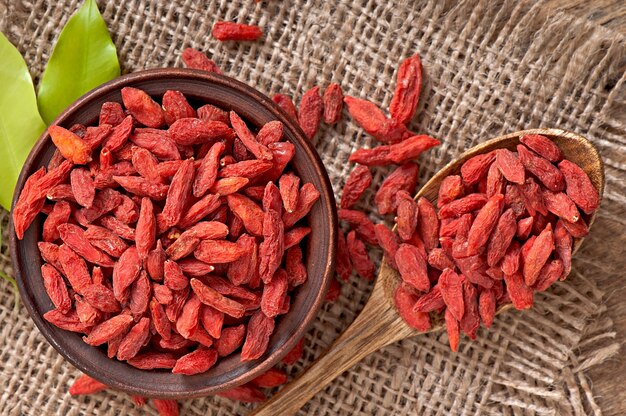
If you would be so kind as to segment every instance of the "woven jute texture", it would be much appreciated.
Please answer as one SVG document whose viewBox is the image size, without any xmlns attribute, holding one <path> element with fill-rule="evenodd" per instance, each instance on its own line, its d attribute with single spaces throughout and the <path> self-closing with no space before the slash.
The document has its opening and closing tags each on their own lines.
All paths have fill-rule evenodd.
<svg viewBox="0 0 626 416">
<path fill-rule="evenodd" d="M 459 354 L 449 352 L 446 334 L 433 334 L 403 341 L 375 353 L 344 374 L 307 404 L 300 414 L 323 415 L 453 415 L 464 414 L 509 415 L 575 415 L 602 414 L 584 371 L 619 351 L 611 320 L 606 317 L 602 291 L 595 285 L 598 279 L 619 278 L 626 264 L 624 228 L 626 141 L 625 39 L 606 30 L 547 9 L 540 3 L 490 0 L 471 2 L 442 1 L 314 0 L 280 1 L 225 0 L 208 2 L 190 0 L 98 2 L 116 45 L 124 73 L 151 67 L 179 66 L 181 49 L 190 45 L 206 52 L 230 75 L 267 93 L 283 92 L 298 97 L 311 86 L 339 82 L 347 94 L 368 99 L 387 107 L 395 84 L 395 71 L 401 59 L 419 52 L 425 65 L 425 81 L 420 106 L 411 128 L 441 139 L 443 145 L 420 158 L 422 182 L 466 148 L 496 135 L 529 128 L 556 127 L 573 130 L 595 141 L 606 163 L 607 186 L 601 211 L 592 232 L 576 258 L 571 278 L 536 296 L 536 307 L 526 314 L 513 311 L 498 316 L 491 331 L 480 330 L 477 342 L 463 340 Z M 34 327 L 24 308 L 13 311 L 15 297 L 9 284 L 0 281 L 0 415 L 121 415 L 156 414 L 150 406 L 138 410 L 127 395 L 113 392 L 72 399 L 65 391 L 79 373 L 56 353 Z M 37 83 L 61 27 L 80 5 L 80 1 L 0 1 L 0 28 L 23 54 Z M 368 297 L 372 285 L 353 276 L 337 302 L 326 305 L 306 338 L 305 359 L 288 370 L 296 374 L 324 349 L 356 316 Z M 322 127 L 314 141 L 331 178 L 338 197 L 350 167 L 346 159 L 353 149 L 376 144 L 348 120 L 334 127 Z M 219 43 L 210 37 L 210 28 L 217 19 L 260 24 L 266 34 L 259 43 Z M 250 407 L 219 398 L 205 398 L 180 402 L 183 415 L 244 415 Z M 367 192 L 360 208 L 372 209 L 373 192 Z M 1 255 L 2 270 L 12 272 L 7 254 Z M 388 171 L 379 168 L 375 173 L 376 185 Z"/>
</svg>

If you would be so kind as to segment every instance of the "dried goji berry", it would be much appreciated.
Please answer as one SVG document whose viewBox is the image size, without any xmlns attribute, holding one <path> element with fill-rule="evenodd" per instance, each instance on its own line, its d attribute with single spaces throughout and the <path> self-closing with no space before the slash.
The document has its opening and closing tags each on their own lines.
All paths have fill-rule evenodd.
<svg viewBox="0 0 626 416">
<path fill-rule="evenodd" d="M 304 338 L 301 338 L 298 342 L 282 359 L 282 363 L 288 365 L 292 365 L 296 362 L 302 358 L 304 351 Z"/>
<path fill-rule="evenodd" d="M 173 368 L 177 360 L 176 356 L 170 353 L 156 352 L 145 352 L 147 353 L 138 354 L 126 362 L 136 368 L 144 370 L 161 369 L 169 369 Z"/>
<path fill-rule="evenodd" d="M 201 197 L 215 182 L 217 175 L 217 171 L 219 167 L 219 160 L 220 156 L 224 150 L 224 144 L 221 142 L 216 142 L 211 148 L 198 168 L 193 185 L 193 195 L 197 198 Z"/>
<path fill-rule="evenodd" d="M 271 388 L 279 386 L 287 382 L 287 375 L 284 371 L 274 367 L 257 377 L 253 379 L 250 383 L 259 387 L 264 388 Z"/>
<path fill-rule="evenodd" d="M 60 328 L 68 331 L 84 333 L 89 333 L 91 327 L 81 322 L 75 309 L 70 310 L 66 315 L 57 309 L 53 309 L 43 314 L 43 318 L 50 323 Z"/>
<path fill-rule="evenodd" d="M 454 269 L 455 265 L 454 263 L 442 248 L 433 248 L 428 254 L 428 259 L 427 257 L 428 264 L 436 269 L 443 271 L 447 268 Z"/>
<path fill-rule="evenodd" d="M 94 283 L 86 287 L 82 290 L 82 294 L 85 300 L 94 307 L 103 312 L 116 313 L 120 312 L 121 308 L 114 296 L 113 291 L 103 284 L 94 281 Z M 97 275 L 96 270 L 102 270 L 94 268 L 94 276 Z"/>
<path fill-rule="evenodd" d="M 395 91 L 389 107 L 389 111 L 392 118 L 404 124 L 408 123 L 414 115 L 420 96 L 422 80 L 422 66 L 421 61 L 418 55 L 413 55 L 402 62 L 398 70 Z"/>
<path fill-rule="evenodd" d="M 150 319 L 145 317 L 140 319 L 138 323 L 134 325 L 122 340 L 117 352 L 117 358 L 124 361 L 132 358 L 137 355 L 137 354 L 148 338 L 150 334 Z"/>
<path fill-rule="evenodd" d="M 544 136 L 536 134 L 532 134 L 528 135 L 525 135 L 520 138 L 520 142 L 535 152 L 539 155 L 552 162 L 558 162 L 563 158 L 563 154 L 557 145 L 551 140 Z"/>
<path fill-rule="evenodd" d="M 534 153 L 523 145 L 518 145 L 517 148 L 520 160 L 526 169 L 531 173 L 550 190 L 556 192 L 561 191 L 565 189 L 565 182 L 564 177 L 560 170 L 548 160 Z"/>
<path fill-rule="evenodd" d="M 562 220 L 557 221 L 554 233 L 555 245 L 555 251 L 562 263 L 563 267 L 563 272 L 561 277 L 560 275 L 560 280 L 564 280 L 569 274 L 571 270 L 572 256 L 572 250 L 573 238 L 566 228 Z"/>
<path fill-rule="evenodd" d="M 398 249 L 395 256 L 395 260 L 398 267 L 402 280 L 419 290 L 424 292 L 428 292 L 430 288 L 430 282 L 427 273 L 427 264 L 426 260 L 415 246 L 408 244 L 401 244 Z"/>
<path fill-rule="evenodd" d="M 349 253 L 352 265 L 360 276 L 366 280 L 370 280 L 374 279 L 375 269 L 375 265 L 370 258 L 364 243 L 356 237 L 356 231 L 352 231 L 348 234 L 346 244 L 348 252 Z"/>
<path fill-rule="evenodd" d="M 348 250 L 345 236 L 343 232 L 339 230 L 338 235 L 337 248 L 336 261 L 336 265 L 335 269 L 338 276 L 345 281 L 348 281 L 352 273 L 352 265 L 350 257 L 350 254 Z M 389 231 L 383 224 L 379 225 L 387 231 Z"/>
<path fill-rule="evenodd" d="M 298 121 L 300 126 L 308 138 L 312 139 L 315 135 L 319 127 L 319 124 L 322 118 L 323 112 L 323 102 L 319 92 L 319 87 L 315 86 L 304 93 L 302 97 L 298 111 Z"/>
<path fill-rule="evenodd" d="M 170 339 L 171 335 L 171 325 L 162 306 L 154 299 L 150 301 L 149 308 L 150 314 L 154 328 L 159 335 L 165 339 Z"/>
<path fill-rule="evenodd" d="M 167 195 L 169 187 L 163 183 L 153 182 L 141 177 L 127 176 L 113 176 L 112 179 L 130 193 L 142 197 L 148 197 L 156 201 L 160 201 L 165 199 Z"/>
<path fill-rule="evenodd" d="M 86 343 L 90 345 L 96 346 L 100 345 L 117 336 L 125 332 L 129 328 L 133 321 L 132 316 L 123 314 L 120 314 L 109 319 L 94 327 L 88 336 L 83 338 Z"/>
<path fill-rule="evenodd" d="M 543 198 L 543 194 L 539 185 L 531 178 L 527 178 L 524 185 L 519 186 L 520 192 L 521 195 L 525 204 L 526 211 L 533 217 L 537 212 L 543 215 L 547 215 L 548 211 Z"/>
<path fill-rule="evenodd" d="M 70 174 L 70 182 L 73 195 L 77 203 L 88 208 L 93 204 L 96 190 L 91 175 L 87 169 L 75 168 Z"/>
<path fill-rule="evenodd" d="M 518 271 L 509 275 L 505 274 L 504 278 L 506 283 L 507 292 L 515 308 L 521 310 L 530 308 L 533 304 L 533 290 L 527 286 L 521 273 Z"/>
<path fill-rule="evenodd" d="M 273 318 L 268 317 L 261 311 L 256 311 L 249 320 L 245 341 L 243 345 L 241 356 L 242 361 L 246 361 L 260 358 L 266 350 L 269 342 L 269 339 L 274 330 L 275 323 Z"/>
<path fill-rule="evenodd" d="M 296 121 L 298 119 L 296 109 L 291 98 L 292 97 L 279 93 L 272 96 L 272 100 L 289 116 Z"/>
<path fill-rule="evenodd" d="M 306 267 L 303 262 L 303 254 L 300 246 L 297 245 L 286 251 L 285 260 L 285 270 L 287 273 L 290 287 L 296 287 L 304 283 L 308 276 Z"/>
<path fill-rule="evenodd" d="M 432 312 L 440 309 L 445 307 L 445 303 L 443 299 L 442 295 L 438 286 L 436 284 L 429 292 L 419 296 L 414 306 L 413 305 L 413 310 L 417 312 Z"/>
<path fill-rule="evenodd" d="M 196 202 L 183 213 L 178 223 L 181 228 L 186 228 L 196 223 L 203 218 L 217 210 L 221 205 L 223 201 L 221 200 L 219 195 L 207 194 Z"/>
<path fill-rule="evenodd" d="M 153 398 L 152 402 L 155 408 L 159 414 L 159 416 L 179 416 L 178 403 L 176 400 L 163 399 L 159 399 Z"/>
<path fill-rule="evenodd" d="M 497 149 L 495 152 L 496 155 L 495 164 L 507 181 L 519 184 L 523 184 L 525 181 L 525 172 L 524 167 L 516 155 L 511 151 L 507 149 Z"/>
<path fill-rule="evenodd" d="M 460 327 L 466 335 L 472 339 L 476 339 L 476 332 L 480 324 L 479 308 L 478 299 L 478 294 L 473 284 L 466 280 L 463 283 L 464 309 L 463 317 L 460 321 Z"/>
<path fill-rule="evenodd" d="M 71 208 L 68 202 L 64 201 L 59 201 L 54 206 L 50 214 L 49 214 L 44 222 L 42 236 L 44 242 L 53 242 L 60 238 L 60 235 L 57 227 L 62 224 L 67 223 L 71 214 Z"/>
<path fill-rule="evenodd" d="M 330 124 L 336 124 L 341 118 L 343 107 L 343 93 L 341 87 L 336 83 L 332 83 L 324 90 L 323 100 L 324 114 L 323 114 L 325 123 Z"/>
<path fill-rule="evenodd" d="M 426 135 L 415 135 L 405 139 L 399 143 L 388 145 L 381 145 L 371 149 L 358 149 L 350 155 L 349 161 L 369 166 L 382 166 L 392 164 L 402 164 L 418 158 L 421 153 L 440 144 L 438 140 Z"/>
<path fill-rule="evenodd" d="M 284 223 L 285 229 L 289 229 L 308 214 L 317 200 L 320 198 L 320 194 L 313 184 L 307 183 L 301 187 L 298 198 L 298 202 L 294 211 L 292 212 L 285 212 L 282 218 Z"/>
<path fill-rule="evenodd" d="M 346 181 L 343 189 L 340 207 L 345 209 L 350 208 L 355 204 L 365 191 L 371 185 L 372 179 L 372 175 L 368 167 L 363 165 L 358 165 L 351 173 Z"/>
<path fill-rule="evenodd" d="M 485 194 L 474 193 L 465 196 L 459 199 L 457 199 L 446 204 L 441 207 L 438 214 L 440 219 L 455 217 L 459 217 L 465 214 L 482 208 L 486 203 L 488 199 Z"/>
<path fill-rule="evenodd" d="M 182 59 L 186 67 L 194 69 L 204 70 L 204 71 L 216 73 L 221 75 L 222 72 L 216 64 L 215 62 L 210 59 L 203 53 L 195 49 L 191 48 L 185 48 L 182 53 Z"/>
<path fill-rule="evenodd" d="M 544 189 L 543 194 L 543 200 L 547 210 L 569 222 L 576 222 L 580 217 L 578 209 L 574 203 L 565 193 L 561 192 L 555 193 Z"/>
<path fill-rule="evenodd" d="M 64 158 L 69 160 L 74 163 L 79 165 L 86 164 L 92 160 L 91 155 L 91 150 L 88 144 L 75 134 L 68 130 L 60 126 L 54 125 L 48 126 L 48 132 L 53 142 Z"/>
<path fill-rule="evenodd" d="M 548 224 L 544 230 L 539 235 L 532 245 L 526 257 L 524 258 L 523 269 L 524 280 L 527 286 L 533 286 L 537 279 L 542 268 L 554 249 L 554 238 L 551 224 Z"/>
<path fill-rule="evenodd" d="M 509 208 L 501 215 L 489 240 L 487 248 L 487 262 L 489 266 L 494 267 L 504 256 L 515 235 L 517 229 L 517 225 L 515 219 L 515 214 L 512 209 Z"/>
<path fill-rule="evenodd" d="M 479 182 L 487 173 L 496 156 L 495 152 L 489 152 L 489 153 L 477 155 L 467 160 L 461 167 L 461 174 L 464 184 L 470 186 Z"/>
<path fill-rule="evenodd" d="M 258 159 L 272 160 L 273 155 L 266 146 L 258 142 L 245 123 L 234 111 L 230 111 L 230 120 L 234 130 L 238 137 L 249 151 Z"/>
<path fill-rule="evenodd" d="M 564 269 L 563 263 L 560 259 L 556 259 L 548 262 L 543 266 L 540 272 L 536 282 L 532 289 L 539 291 L 543 291 L 547 289 L 563 275 Z"/>
<path fill-rule="evenodd" d="M 445 321 L 449 342 L 450 347 L 453 352 L 457 352 L 460 335 L 460 328 L 458 320 L 454 317 L 450 309 L 446 309 L 445 314 Z"/>
<path fill-rule="evenodd" d="M 479 313 L 482 321 L 486 328 L 490 328 L 492 326 L 495 315 L 496 309 L 496 299 L 495 292 L 490 289 L 486 290 L 481 290 L 479 297 Z"/>
<path fill-rule="evenodd" d="M 227 41 L 231 40 L 236 41 L 254 41 L 259 39 L 263 35 L 261 28 L 255 25 L 248 25 L 224 21 L 218 21 L 213 25 L 212 36 L 221 41 Z"/>
<path fill-rule="evenodd" d="M 179 169 L 172 179 L 167 194 L 166 200 L 162 212 L 163 217 L 167 225 L 171 227 L 177 224 L 181 217 L 188 198 L 190 195 L 195 171 L 194 170 L 193 159 L 186 159 L 181 165 Z"/>
<path fill-rule="evenodd" d="M 497 194 L 504 194 L 505 185 L 505 181 L 501 172 L 496 165 L 496 163 L 492 163 L 488 171 L 486 185 L 486 194 L 489 198 Z"/>
<path fill-rule="evenodd" d="M 236 387 L 216 393 L 216 395 L 227 398 L 233 400 L 249 403 L 256 403 L 265 401 L 265 396 L 263 392 L 259 389 L 249 384 L 244 384 L 244 385 Z"/>
<path fill-rule="evenodd" d="M 87 375 L 83 374 L 75 380 L 69 390 L 69 394 L 74 395 L 93 394 L 107 389 L 109 387 L 104 384 L 94 379 Z"/>
<path fill-rule="evenodd" d="M 424 246 L 427 252 L 438 246 L 438 242 L 439 222 L 436 211 L 432 203 L 428 199 L 421 197 L 417 202 L 419 214 L 418 215 L 417 230 L 424 244 Z"/>
<path fill-rule="evenodd" d="M 566 193 L 585 213 L 590 214 L 597 210 L 599 203 L 599 195 L 597 190 L 593 185 L 589 177 L 584 170 L 574 163 L 567 160 L 563 160 L 558 164 L 559 171 L 563 174 L 566 185 Z"/>
<path fill-rule="evenodd" d="M 398 235 L 405 241 L 410 240 L 414 233 L 417 226 L 418 218 L 418 205 L 408 192 L 403 190 L 397 193 L 396 199 L 398 204 L 396 217 L 397 229 Z M 438 221 L 435 212 L 435 220 Z"/>
<path fill-rule="evenodd" d="M 361 126 L 366 132 L 374 137 L 378 140 L 385 143 L 397 143 L 409 137 L 411 134 L 403 123 L 392 119 L 388 119 L 378 107 L 372 102 L 365 100 L 346 96 L 343 101 L 347 106 L 348 111 L 355 122 Z"/>
<path fill-rule="evenodd" d="M 145 259 L 155 243 L 156 231 L 156 218 L 154 212 L 153 202 L 148 198 L 142 198 L 140 214 L 137 223 L 135 237 L 135 242 L 138 254 L 141 259 Z"/>
<path fill-rule="evenodd" d="M 172 290 L 181 290 L 187 287 L 189 283 L 188 278 L 184 275 L 182 270 L 178 264 L 174 260 L 169 259 L 164 262 L 164 284 Z"/>
<path fill-rule="evenodd" d="M 136 120 L 147 127 L 156 128 L 160 127 L 165 123 L 164 114 L 161 106 L 157 103 L 144 91 L 130 87 L 124 87 L 121 91 L 122 98 L 124 105 Z"/>
<path fill-rule="evenodd" d="M 279 314 L 288 290 L 289 279 L 284 269 L 279 269 L 273 276 L 269 282 L 264 285 L 261 300 L 261 311 L 267 316 L 272 318 L 278 316 Z"/>
<path fill-rule="evenodd" d="M 393 268 L 397 270 L 397 265 L 395 261 L 395 257 L 397 250 L 399 247 L 399 243 L 396 235 L 383 224 L 376 224 L 374 227 L 377 239 L 380 246 L 382 248 L 385 255 L 385 259 Z M 351 265 L 347 264 L 348 270 L 347 277 L 343 280 L 348 280 L 351 273 Z M 341 244 L 338 245 L 337 261 L 339 265 L 340 250 Z M 339 271 L 339 266 L 337 266 L 337 270 Z"/>
<path fill-rule="evenodd" d="M 106 102 L 102 104 L 99 116 L 99 124 L 102 125 L 107 124 L 112 126 L 116 126 L 121 123 L 125 116 L 124 112 L 121 105 L 117 102 Z"/>
<path fill-rule="evenodd" d="M 451 313 L 455 320 L 460 321 L 463 317 L 465 312 L 463 286 L 463 278 L 456 273 L 453 269 L 448 268 L 443 270 L 438 283 L 439 290 L 444 301 L 447 307 L 447 311 Z"/>
<path fill-rule="evenodd" d="M 298 200 L 300 184 L 300 178 L 292 173 L 288 173 L 283 175 L 279 179 L 279 185 L 280 193 L 285 211 L 292 212 L 296 210 Z"/>
<path fill-rule="evenodd" d="M 71 309 L 72 303 L 65 283 L 62 277 L 54 267 L 48 264 L 44 264 L 41 268 L 41 272 L 45 289 L 52 302 L 60 313 L 67 313 Z"/>
<path fill-rule="evenodd" d="M 521 219 L 517 222 L 517 226 L 516 235 L 519 239 L 524 240 L 528 238 L 532 229 L 534 220 L 533 217 L 528 217 Z"/>
<path fill-rule="evenodd" d="M 440 208 L 449 203 L 463 196 L 464 192 L 464 187 L 462 182 L 462 178 L 458 175 L 450 175 L 443 179 L 440 185 L 438 193 L 437 208 Z"/>
<path fill-rule="evenodd" d="M 175 121 L 168 130 L 169 136 L 177 145 L 191 145 L 200 144 L 208 141 L 212 141 L 224 139 L 229 140 L 234 139 L 235 134 L 231 128 L 226 124 L 220 121 L 210 120 L 209 121 L 196 118 L 182 118 Z"/>
<path fill-rule="evenodd" d="M 129 138 L 134 145 L 141 147 L 151 152 L 158 158 L 162 160 L 171 161 L 175 164 L 182 158 L 176 145 L 172 140 L 170 136 L 167 132 L 156 129 L 142 128 L 137 128 Z M 170 176 L 161 171 L 165 165 L 159 167 L 161 176 Z"/>
<path fill-rule="evenodd" d="M 125 296 L 124 292 L 139 276 L 142 267 L 141 260 L 137 251 L 136 247 L 132 246 L 125 251 L 115 264 L 112 277 L 113 289 L 116 299 L 121 302 L 124 300 Z"/>
<path fill-rule="evenodd" d="M 185 355 L 184 355 L 177 360 L 176 364 L 172 370 L 172 373 L 190 375 L 197 374 L 205 372 L 215 364 L 218 358 L 217 352 L 213 349 L 204 347 L 200 347 L 194 351 Z"/>
<path fill-rule="evenodd" d="M 431 327 L 430 317 L 429 317 L 428 313 L 414 311 L 413 307 L 417 300 L 417 296 L 404 286 L 405 285 L 399 284 L 395 290 L 394 295 L 394 302 L 399 314 L 408 325 L 419 331 L 424 332 L 428 331 Z"/>
</svg>

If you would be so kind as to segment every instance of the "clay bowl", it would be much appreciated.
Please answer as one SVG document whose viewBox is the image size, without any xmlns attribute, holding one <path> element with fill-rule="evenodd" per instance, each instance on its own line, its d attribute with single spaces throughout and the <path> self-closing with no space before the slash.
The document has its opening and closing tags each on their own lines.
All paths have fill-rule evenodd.
<svg viewBox="0 0 626 416">
<path fill-rule="evenodd" d="M 334 269 L 337 222 L 334 197 L 328 176 L 317 153 L 296 122 L 292 120 L 270 99 L 251 87 L 228 77 L 188 69 L 154 69 L 122 76 L 84 95 L 61 114 L 54 123 L 68 128 L 75 123 L 97 124 L 101 104 L 107 101 L 121 102 L 120 88 L 130 86 L 142 89 L 159 101 L 165 90 L 179 90 L 186 96 L 194 107 L 207 103 L 229 110 L 234 110 L 255 129 L 272 120 L 279 120 L 285 125 L 285 137 L 295 145 L 296 153 L 291 165 L 301 178 L 303 183 L 311 182 L 322 194 L 307 218 L 312 231 L 308 238 L 306 258 L 309 279 L 293 296 L 290 312 L 278 319 L 268 350 L 260 359 L 241 363 L 238 353 L 220 361 L 206 373 L 192 376 L 177 375 L 167 371 L 145 371 L 108 357 L 104 348 L 95 348 L 84 343 L 79 334 L 62 330 L 50 324 L 42 318 L 43 314 L 53 308 L 43 285 L 40 269 L 42 263 L 37 246 L 41 238 L 43 215 L 39 216 L 27 231 L 23 240 L 18 241 L 11 226 L 11 256 L 22 300 L 34 322 L 51 345 L 72 364 L 83 372 L 113 388 L 144 396 L 174 398 L 197 397 L 228 389 L 249 381 L 272 367 L 293 348 L 312 323 L 323 302 Z M 26 161 L 18 180 L 13 201 L 14 205 L 27 177 L 49 161 L 55 149 L 48 134 L 44 133 L 38 140 Z"/>
</svg>

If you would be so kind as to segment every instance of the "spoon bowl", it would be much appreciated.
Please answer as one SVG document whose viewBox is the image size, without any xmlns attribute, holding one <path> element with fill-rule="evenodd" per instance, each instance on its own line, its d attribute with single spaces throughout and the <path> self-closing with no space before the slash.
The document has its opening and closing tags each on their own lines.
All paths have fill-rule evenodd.
<svg viewBox="0 0 626 416">
<path fill-rule="evenodd" d="M 401 281 L 400 276 L 383 258 L 377 279 L 370 297 L 360 314 L 329 348 L 320 355 L 305 371 L 289 383 L 283 386 L 279 392 L 251 414 L 256 416 L 285 415 L 293 415 L 311 398 L 337 377 L 369 354 L 383 347 L 403 339 L 422 334 L 405 323 L 396 310 L 394 303 L 394 291 Z M 548 137 L 557 144 L 562 151 L 565 158 L 579 165 L 589 176 L 593 185 L 602 197 L 605 182 L 604 165 L 596 148 L 588 139 L 574 133 L 558 129 L 534 129 L 507 134 L 479 144 L 466 151 L 435 174 L 416 194 L 415 199 L 424 197 L 436 204 L 440 183 L 448 176 L 458 174 L 464 162 L 477 155 L 501 148 L 515 150 L 522 136 L 529 134 L 538 134 Z M 445 329 L 443 315 L 431 312 L 431 328 L 427 333 Z M 594 223 L 596 212 L 589 216 L 583 216 L 589 227 Z M 582 243 L 583 238 L 574 239 L 572 250 L 576 252 Z M 497 308 L 496 315 L 512 308 L 510 303 Z"/>
</svg>

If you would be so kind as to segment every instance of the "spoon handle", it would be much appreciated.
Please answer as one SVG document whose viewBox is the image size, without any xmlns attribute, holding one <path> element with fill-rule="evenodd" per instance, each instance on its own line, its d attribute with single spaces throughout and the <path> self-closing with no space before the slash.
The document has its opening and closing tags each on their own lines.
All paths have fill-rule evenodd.
<svg viewBox="0 0 626 416">
<path fill-rule="evenodd" d="M 250 414 L 258 416 L 293 415 L 309 400 L 337 377 L 371 353 L 387 345 L 415 334 L 414 331 L 404 323 L 388 300 L 384 297 L 382 287 L 377 287 L 373 291 L 371 296 L 361 312 L 353 322 L 335 341 L 330 347 L 296 378 L 286 385 L 268 401 Z"/>
</svg>

